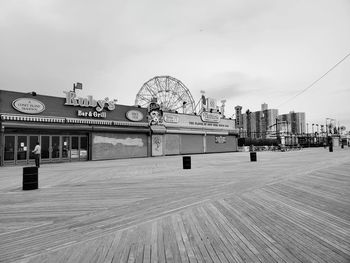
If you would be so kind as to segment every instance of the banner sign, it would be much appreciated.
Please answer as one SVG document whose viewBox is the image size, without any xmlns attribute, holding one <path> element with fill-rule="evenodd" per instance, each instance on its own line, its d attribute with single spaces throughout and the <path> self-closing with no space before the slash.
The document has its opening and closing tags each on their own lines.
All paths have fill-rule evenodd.
<svg viewBox="0 0 350 263">
<path fill-rule="evenodd" d="M 235 131 L 235 125 L 234 120 L 228 119 L 221 119 L 220 115 L 216 113 L 209 113 L 210 117 L 207 116 L 208 112 L 204 114 L 203 113 L 205 121 L 202 120 L 202 116 L 195 115 L 181 114 L 177 114 L 165 112 L 163 114 L 163 120 L 164 118 L 163 124 L 167 127 L 176 128 L 203 129 L 216 130 Z M 210 118 L 211 122 L 208 121 Z M 215 122 L 212 120 L 216 120 Z"/>
</svg>

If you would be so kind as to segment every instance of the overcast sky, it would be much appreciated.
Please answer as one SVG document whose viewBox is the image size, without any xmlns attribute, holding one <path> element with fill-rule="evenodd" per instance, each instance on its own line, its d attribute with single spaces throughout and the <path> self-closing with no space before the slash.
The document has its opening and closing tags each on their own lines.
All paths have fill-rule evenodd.
<svg viewBox="0 0 350 263">
<path fill-rule="evenodd" d="M 200 91 L 204 90 L 207 96 L 227 100 L 226 115 L 233 115 L 235 105 L 242 105 L 244 110 L 258 111 L 264 101 L 271 108 L 278 108 L 280 114 L 291 111 L 306 112 L 306 122 L 324 124 L 326 118 L 331 118 L 350 129 L 350 56 L 315 85 L 294 99 L 289 100 L 320 77 L 350 52 L 350 0 L 160 0 L 0 0 L 0 89 L 23 92 L 34 91 L 41 94 L 64 97 L 63 91 L 71 89 L 74 82 L 83 82 L 83 90 L 78 92 L 82 95 L 92 95 L 97 98 L 117 98 L 120 104 L 133 105 L 137 93 L 144 83 L 155 76 L 169 75 L 182 81 L 197 102 L 200 97 Z"/>
</svg>

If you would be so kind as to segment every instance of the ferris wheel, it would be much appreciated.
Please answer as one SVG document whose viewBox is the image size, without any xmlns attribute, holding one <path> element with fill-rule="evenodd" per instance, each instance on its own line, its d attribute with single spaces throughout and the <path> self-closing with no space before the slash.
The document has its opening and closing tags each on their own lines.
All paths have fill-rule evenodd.
<svg viewBox="0 0 350 263">
<path fill-rule="evenodd" d="M 190 92 L 186 86 L 180 81 L 172 77 L 168 76 L 157 76 L 144 83 L 136 96 L 135 105 L 139 105 L 142 107 L 146 107 L 152 102 L 156 99 L 160 107 L 164 111 L 178 111 L 182 113 L 194 113 L 195 109 L 195 105 L 194 100 Z"/>
</svg>

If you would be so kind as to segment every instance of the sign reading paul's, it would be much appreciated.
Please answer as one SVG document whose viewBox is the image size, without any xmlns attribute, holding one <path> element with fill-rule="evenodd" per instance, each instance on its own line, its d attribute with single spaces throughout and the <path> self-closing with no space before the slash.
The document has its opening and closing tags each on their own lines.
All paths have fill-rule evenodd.
<svg viewBox="0 0 350 263">
<path fill-rule="evenodd" d="M 107 98 L 106 98 L 102 100 L 96 100 L 90 95 L 84 98 L 82 97 L 77 97 L 76 93 L 72 91 L 63 91 L 66 95 L 66 101 L 64 105 L 72 106 L 76 106 L 90 108 L 94 108 L 94 110 L 87 110 L 89 111 L 79 110 L 77 111 L 77 115 L 80 117 L 106 118 L 106 113 L 104 109 L 111 111 L 115 109 L 115 105 L 114 101 L 111 101 Z"/>
</svg>

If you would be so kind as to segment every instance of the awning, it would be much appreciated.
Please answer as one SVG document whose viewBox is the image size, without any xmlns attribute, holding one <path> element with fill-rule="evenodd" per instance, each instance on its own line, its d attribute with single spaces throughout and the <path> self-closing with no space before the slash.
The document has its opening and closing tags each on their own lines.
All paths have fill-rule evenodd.
<svg viewBox="0 0 350 263">
<path fill-rule="evenodd" d="M 98 120 L 94 119 L 69 118 L 62 117 L 44 116 L 26 115 L 12 114 L 8 114 L 4 113 L 6 114 L 1 114 L 1 121 L 8 123 L 15 121 L 17 126 L 21 122 L 25 123 L 25 125 L 30 125 L 32 128 L 33 122 L 37 125 L 36 123 L 44 124 L 45 123 L 50 123 L 75 124 L 79 124 L 78 129 L 82 127 L 81 125 L 86 125 L 87 127 L 91 125 L 98 126 L 115 126 L 138 127 L 148 127 L 148 122 L 138 122 L 118 121 L 99 119 Z"/>
<path fill-rule="evenodd" d="M 1 114 L 1 120 L 6 121 L 21 121 L 32 122 L 57 123 L 65 123 L 65 118 L 59 117 L 54 117 L 36 116 L 31 116 L 10 114 Z"/>
</svg>

